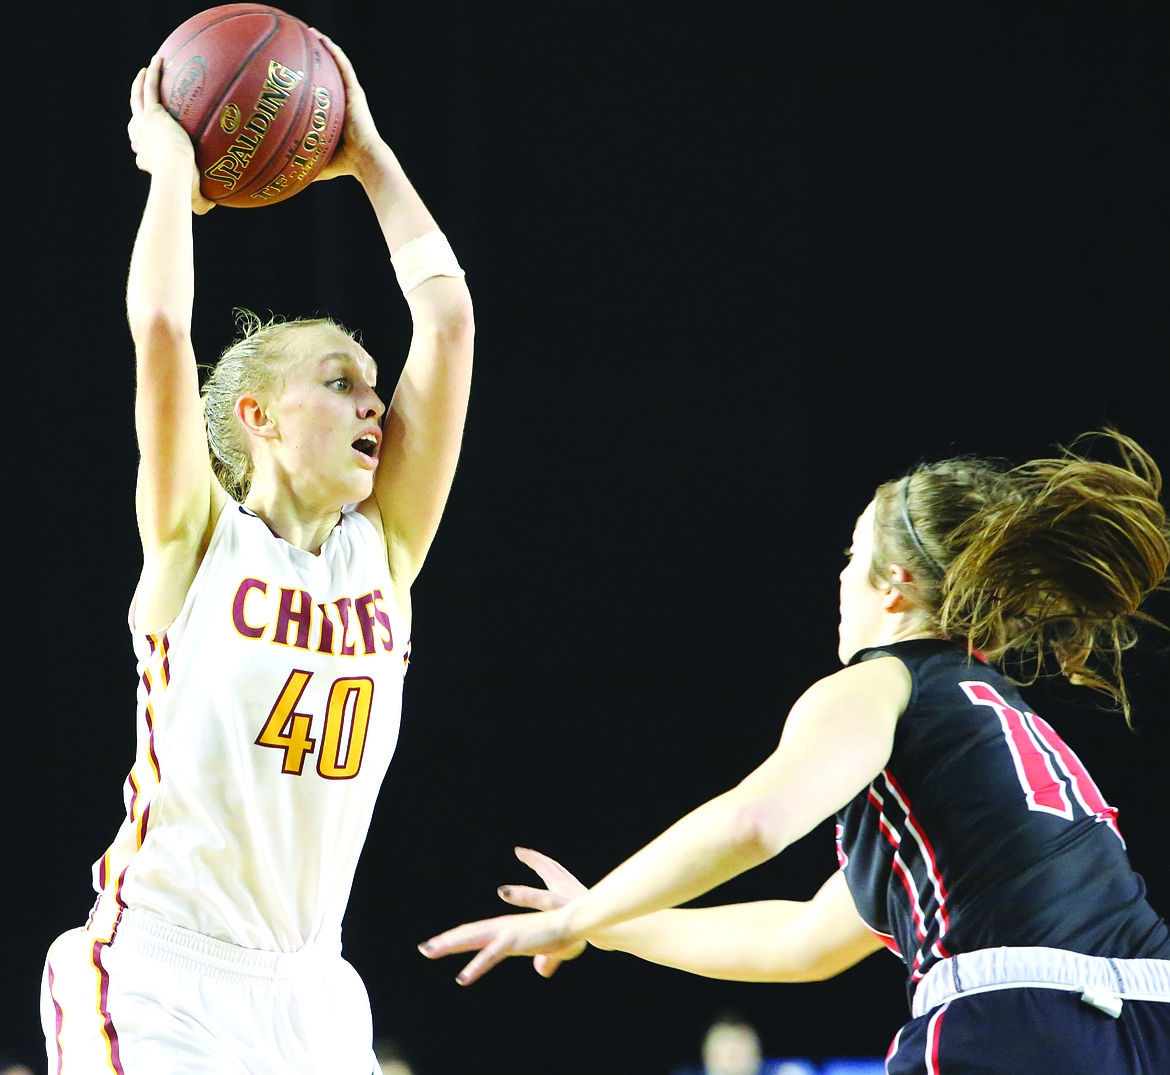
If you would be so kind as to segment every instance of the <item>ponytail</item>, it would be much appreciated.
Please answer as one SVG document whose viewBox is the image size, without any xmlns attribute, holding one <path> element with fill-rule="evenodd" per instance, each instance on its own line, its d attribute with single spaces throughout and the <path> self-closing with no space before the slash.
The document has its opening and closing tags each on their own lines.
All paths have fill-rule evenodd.
<svg viewBox="0 0 1170 1075">
<path fill-rule="evenodd" d="M 1109 693 L 1130 719 L 1121 665 L 1121 653 L 1135 643 L 1138 622 L 1156 622 L 1139 608 L 1146 595 L 1162 586 L 1170 561 L 1170 537 L 1160 499 L 1161 475 L 1152 458 L 1131 438 L 1107 431 L 1121 455 L 1121 465 L 1097 462 L 1068 451 L 1061 457 L 1035 460 L 1010 470 L 974 460 L 954 460 L 917 469 L 909 478 L 879 488 L 874 561 L 904 564 L 916 578 L 904 588 L 929 614 L 934 628 L 948 637 L 960 638 L 992 662 L 1011 654 L 1030 683 L 1041 673 L 1046 655 L 1051 655 L 1069 681 Z"/>
</svg>

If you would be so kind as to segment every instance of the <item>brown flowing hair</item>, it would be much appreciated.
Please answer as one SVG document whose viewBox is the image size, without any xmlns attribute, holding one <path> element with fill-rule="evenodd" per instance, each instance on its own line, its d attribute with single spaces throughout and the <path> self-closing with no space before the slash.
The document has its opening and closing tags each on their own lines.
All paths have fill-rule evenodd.
<svg viewBox="0 0 1170 1075">
<path fill-rule="evenodd" d="M 877 585 L 893 563 L 906 567 L 913 579 L 898 587 L 927 612 L 931 627 L 942 635 L 959 639 L 993 663 L 1010 655 L 1023 672 L 1021 682 L 1034 682 L 1050 655 L 1070 682 L 1108 693 L 1131 720 L 1120 656 L 1136 642 L 1139 622 L 1158 622 L 1139 608 L 1147 595 L 1163 586 L 1170 561 L 1170 534 L 1160 498 L 1161 474 L 1153 459 L 1132 439 L 1111 429 L 1097 435 L 1115 444 L 1121 464 L 1094 461 L 1067 449 L 1057 458 L 1037 459 L 1013 468 L 998 461 L 962 458 L 922 465 L 903 478 L 880 486 L 875 495 L 875 541 L 871 578 Z"/>
</svg>

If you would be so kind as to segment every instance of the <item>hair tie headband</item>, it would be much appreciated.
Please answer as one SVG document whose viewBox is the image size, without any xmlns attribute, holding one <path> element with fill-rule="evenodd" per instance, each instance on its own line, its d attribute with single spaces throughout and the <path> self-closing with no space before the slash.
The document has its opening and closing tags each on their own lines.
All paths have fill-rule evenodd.
<svg viewBox="0 0 1170 1075">
<path fill-rule="evenodd" d="M 907 477 L 902 484 L 900 495 L 900 505 L 901 517 L 907 532 L 916 550 L 937 575 L 941 579 L 945 574 L 945 570 L 925 548 L 911 520 L 908 507 L 908 491 L 911 477 Z"/>
</svg>

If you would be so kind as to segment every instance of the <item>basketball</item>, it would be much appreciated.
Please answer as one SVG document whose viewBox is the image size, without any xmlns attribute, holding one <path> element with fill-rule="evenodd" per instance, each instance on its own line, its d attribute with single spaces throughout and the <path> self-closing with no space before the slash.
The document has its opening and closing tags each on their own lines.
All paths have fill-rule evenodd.
<svg viewBox="0 0 1170 1075">
<path fill-rule="evenodd" d="M 159 50 L 163 60 L 160 88 L 161 102 L 186 131 L 194 144 L 202 195 L 220 205 L 238 207 L 263 206 L 285 200 L 306 186 L 329 160 L 341 136 L 345 110 L 344 82 L 333 58 L 316 33 L 294 16 L 263 4 L 235 3 L 208 9 L 187 20 L 169 35 Z"/>
</svg>

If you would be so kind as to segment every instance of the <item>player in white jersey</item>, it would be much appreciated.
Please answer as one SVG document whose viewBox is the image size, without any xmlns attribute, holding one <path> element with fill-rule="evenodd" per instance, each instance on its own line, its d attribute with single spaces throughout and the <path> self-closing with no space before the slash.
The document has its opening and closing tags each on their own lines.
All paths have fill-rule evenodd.
<svg viewBox="0 0 1170 1075">
<path fill-rule="evenodd" d="M 93 872 L 98 899 L 88 924 L 57 939 L 47 959 L 41 1005 L 51 1069 L 62 1073 L 297 1072 L 367 1075 L 375 1069 L 368 998 L 358 976 L 341 957 L 341 921 L 379 787 L 395 747 L 409 642 L 410 588 L 435 533 L 455 468 L 470 382 L 473 321 L 468 293 L 453 252 L 377 131 L 347 57 L 328 42 L 346 79 L 347 115 L 343 146 L 322 176 L 353 175 L 361 182 L 377 215 L 415 325 L 411 348 L 388 412 L 375 391 L 376 363 L 352 337 L 328 320 L 257 326 L 225 353 L 201 395 L 190 337 L 194 281 L 191 210 L 204 211 L 191 142 L 158 102 L 159 58 L 136 77 L 129 134 L 139 167 L 151 174 L 150 190 L 131 264 L 126 298 L 138 369 L 135 418 L 141 455 L 136 506 L 145 562 L 129 616 L 140 674 L 137 757 L 126 784 L 126 821 Z"/>
</svg>

